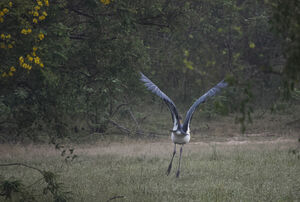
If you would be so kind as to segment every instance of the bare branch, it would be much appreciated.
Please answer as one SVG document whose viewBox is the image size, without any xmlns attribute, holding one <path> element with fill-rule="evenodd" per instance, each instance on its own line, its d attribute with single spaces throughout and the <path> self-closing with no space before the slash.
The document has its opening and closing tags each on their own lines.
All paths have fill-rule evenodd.
<svg viewBox="0 0 300 202">
<path fill-rule="evenodd" d="M 107 200 L 107 202 L 111 201 L 115 199 L 121 198 L 125 198 L 125 196 L 115 196 Z"/>
<path fill-rule="evenodd" d="M 141 22 L 140 20 L 139 24 L 141 25 L 156 26 L 160 27 L 161 28 L 165 27 L 169 28 L 171 26 L 164 24 L 160 24 L 152 22 Z"/>
<path fill-rule="evenodd" d="M 70 39 L 83 40 L 87 38 L 82 36 L 77 36 L 74 35 L 69 37 Z"/>
<path fill-rule="evenodd" d="M 28 165 L 23 163 L 10 163 L 8 164 L 0 164 L 0 167 L 9 166 L 21 166 L 36 170 L 37 171 L 41 173 L 43 176 L 44 172 L 44 171 L 38 168 L 31 166 Z"/>
<path fill-rule="evenodd" d="M 123 103 L 119 105 L 118 105 L 115 110 L 111 113 L 111 117 L 113 117 L 114 116 L 116 112 L 118 112 L 119 109 L 124 106 L 129 105 L 129 103 Z"/>
<path fill-rule="evenodd" d="M 130 130 L 121 125 L 120 125 L 114 121 L 113 120 L 109 120 L 110 124 L 111 123 L 119 129 L 124 132 L 128 134 L 132 133 L 131 132 Z"/>
<path fill-rule="evenodd" d="M 265 70 L 261 72 L 264 72 L 262 73 L 268 74 L 272 74 L 280 76 L 282 76 L 282 74 L 283 73 L 272 70 Z"/>
<path fill-rule="evenodd" d="M 138 128 L 140 128 L 138 123 L 134 115 L 131 110 L 132 109 L 128 109 L 128 111 L 131 117 L 135 123 Z"/>
<path fill-rule="evenodd" d="M 89 18 L 94 19 L 94 16 L 88 14 L 83 12 L 70 7 L 69 9 L 74 12 L 78 14 Z"/>
</svg>

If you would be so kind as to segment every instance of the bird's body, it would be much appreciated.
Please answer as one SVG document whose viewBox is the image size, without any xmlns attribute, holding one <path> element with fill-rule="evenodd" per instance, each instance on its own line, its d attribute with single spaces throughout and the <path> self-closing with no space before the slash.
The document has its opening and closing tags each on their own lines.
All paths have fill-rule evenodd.
<svg viewBox="0 0 300 202">
<path fill-rule="evenodd" d="M 226 87 L 228 85 L 227 84 L 224 80 L 220 82 L 214 87 L 207 92 L 195 101 L 194 103 L 187 112 L 186 116 L 182 125 L 181 118 L 173 101 L 165 94 L 149 79 L 144 75 L 141 72 L 141 80 L 145 85 L 148 89 L 161 98 L 162 98 L 167 105 L 171 113 L 173 122 L 173 128 L 171 131 L 171 138 L 174 144 L 174 149 L 172 158 L 167 171 L 167 175 L 170 173 L 172 166 L 173 159 L 176 153 L 176 145 L 179 144 L 181 145 L 180 151 L 180 155 L 178 168 L 176 176 L 179 177 L 180 169 L 181 158 L 183 146 L 184 144 L 189 143 L 190 139 L 190 123 L 194 112 L 198 106 L 199 104 L 204 103 L 207 99 L 208 98 L 213 96 L 222 88 Z"/>
<path fill-rule="evenodd" d="M 179 144 L 183 145 L 184 144 L 189 143 L 190 139 L 190 135 L 189 133 L 186 135 L 179 133 L 179 134 L 175 132 L 172 132 L 171 135 L 171 139 L 174 144 Z"/>
</svg>

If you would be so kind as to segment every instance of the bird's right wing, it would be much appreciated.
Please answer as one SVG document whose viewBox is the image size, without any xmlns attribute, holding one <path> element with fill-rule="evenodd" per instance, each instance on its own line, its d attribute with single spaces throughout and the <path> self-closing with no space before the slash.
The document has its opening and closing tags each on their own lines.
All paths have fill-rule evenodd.
<svg viewBox="0 0 300 202">
<path fill-rule="evenodd" d="M 179 121 L 179 116 L 175 105 L 173 101 L 157 87 L 151 80 L 147 78 L 144 74 L 140 73 L 141 75 L 141 76 L 140 80 L 145 83 L 144 84 L 147 88 L 149 90 L 158 96 L 162 99 L 163 99 L 165 103 L 166 103 L 168 107 L 171 112 L 173 122 L 174 126 L 173 125 L 173 130 L 177 130 L 178 129 Z"/>
<path fill-rule="evenodd" d="M 183 131 L 186 132 L 188 130 L 191 119 L 194 112 L 198 106 L 200 104 L 204 102 L 210 97 L 214 96 L 220 89 L 224 88 L 229 84 L 223 80 L 220 82 L 195 101 L 195 103 L 191 106 L 186 115 L 186 117 L 182 129 L 183 127 Z"/>
</svg>

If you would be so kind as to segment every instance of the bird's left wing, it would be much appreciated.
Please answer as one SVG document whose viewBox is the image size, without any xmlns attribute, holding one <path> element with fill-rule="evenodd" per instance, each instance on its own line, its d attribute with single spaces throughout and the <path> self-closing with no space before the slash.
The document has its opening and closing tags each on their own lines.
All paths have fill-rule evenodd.
<svg viewBox="0 0 300 202">
<path fill-rule="evenodd" d="M 195 111 L 199 104 L 203 103 L 204 102 L 210 97 L 214 96 L 220 89 L 224 88 L 229 84 L 223 80 L 220 82 L 215 86 L 208 91 L 194 102 L 194 103 L 190 108 L 187 113 L 186 116 L 183 126 L 183 128 L 182 128 L 184 132 L 187 132 L 192 116 L 194 111 Z"/>
<path fill-rule="evenodd" d="M 168 107 L 171 112 L 173 123 L 174 125 L 173 130 L 177 130 L 178 129 L 179 121 L 179 116 L 175 105 L 173 101 L 157 87 L 151 80 L 147 78 L 144 74 L 140 73 L 141 75 L 141 76 L 140 80 L 145 83 L 144 84 L 147 88 L 149 90 L 158 96 L 162 99 L 163 99 L 165 103 L 166 103 Z"/>
</svg>

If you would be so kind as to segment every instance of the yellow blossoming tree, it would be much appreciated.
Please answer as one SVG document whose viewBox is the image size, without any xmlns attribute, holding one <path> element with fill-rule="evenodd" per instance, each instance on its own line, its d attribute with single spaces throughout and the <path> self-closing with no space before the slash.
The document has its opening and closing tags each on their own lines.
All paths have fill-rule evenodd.
<svg viewBox="0 0 300 202">
<path fill-rule="evenodd" d="M 33 47 L 43 46 L 43 41 L 46 36 L 43 27 L 48 15 L 49 6 L 49 0 L 38 0 L 34 1 L 24 0 L 26 1 L 18 0 L 1 0 L 0 5 L 0 59 L 7 62 L 0 64 L 0 80 L 6 79 L 20 73 L 24 70 L 29 71 L 33 68 L 39 68 L 44 66 L 42 58 L 39 55 L 38 49 L 32 51 Z M 32 59 L 27 57 L 27 55 L 31 55 Z"/>
</svg>

